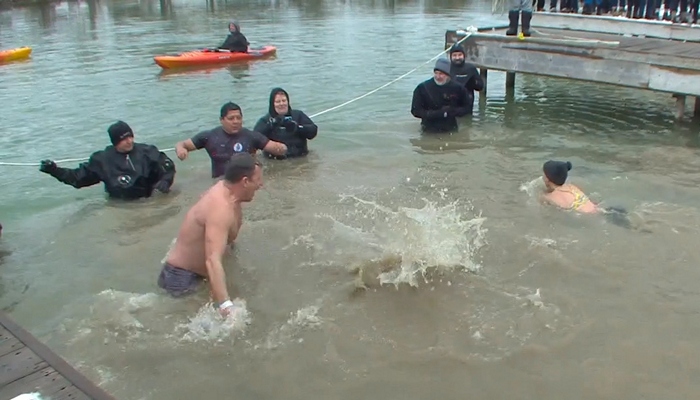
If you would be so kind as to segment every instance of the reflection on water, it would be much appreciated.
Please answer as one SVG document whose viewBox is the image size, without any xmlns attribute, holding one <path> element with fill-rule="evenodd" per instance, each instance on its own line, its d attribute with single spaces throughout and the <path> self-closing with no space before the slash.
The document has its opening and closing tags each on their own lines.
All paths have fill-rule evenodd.
<svg viewBox="0 0 700 400">
<path fill-rule="evenodd" d="M 241 298 L 240 318 L 221 322 L 209 304 L 207 285 L 189 299 L 171 299 L 156 288 L 156 275 L 188 209 L 211 184 L 208 155 L 196 151 L 184 162 L 176 161 L 177 174 L 172 193 L 132 203 L 106 200 L 101 185 L 76 191 L 31 167 L 0 167 L 0 218 L 5 228 L 0 245 L 0 305 L 117 398 L 128 399 L 251 398 L 460 398 L 465 397 L 563 399 L 575 390 L 581 398 L 628 400 L 643 398 L 684 399 L 697 392 L 698 322 L 692 317 L 700 301 L 697 242 L 700 234 L 697 124 L 673 122 L 673 100 L 668 95 L 519 74 L 514 91 L 504 89 L 505 73 L 490 71 L 488 94 L 479 97 L 474 117 L 460 118 L 460 131 L 447 135 L 421 135 L 418 120 L 410 115 L 410 95 L 417 84 L 431 76 L 431 64 L 364 99 L 314 118 L 320 129 L 306 160 L 264 161 L 264 186 L 244 209 L 244 223 L 235 247 L 223 261 L 232 298 Z M 270 88 L 280 86 L 290 91 L 292 106 L 312 115 L 379 87 L 429 59 L 442 48 L 445 29 L 503 23 L 506 16 L 492 15 L 490 1 L 256 1 L 243 3 L 218 0 L 102 1 L 45 4 L 0 12 L 0 46 L 32 45 L 32 59 L 0 67 L 0 161 L 26 162 L 86 156 L 108 144 L 106 126 L 120 118 L 135 128 L 137 139 L 164 148 L 218 124 L 220 105 L 229 100 L 241 103 L 247 128 L 267 112 Z M 625 229 L 602 217 L 562 212 L 536 202 L 542 163 L 548 159 L 571 160 L 570 180 L 605 205 L 623 205 L 644 229 Z M 251 44 L 278 46 L 275 58 L 214 68 L 162 71 L 152 57 L 221 44 L 229 19 L 238 18 Z"/>
</svg>

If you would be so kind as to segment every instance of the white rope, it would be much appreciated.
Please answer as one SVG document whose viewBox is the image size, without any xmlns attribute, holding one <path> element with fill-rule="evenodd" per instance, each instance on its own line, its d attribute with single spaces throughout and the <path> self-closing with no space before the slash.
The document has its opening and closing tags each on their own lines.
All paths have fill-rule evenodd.
<svg viewBox="0 0 700 400">
<path fill-rule="evenodd" d="M 309 116 L 311 118 L 316 117 L 343 107 L 377 92 L 402 79 L 413 73 L 426 64 L 430 63 L 450 50 L 446 49 L 441 52 L 427 61 L 419 65 L 413 69 L 389 82 L 366 93 L 336 106 L 330 108 Z M 456 32 L 459 34 L 465 34 L 465 36 L 456 43 L 459 44 L 473 34 L 478 32 L 477 28 L 471 26 L 465 30 L 460 30 Z M 0 166 L 31 166 L 33 167 L 40 166 L 40 163 L 12 162 L 6 162 L 0 161 Z M 56 164 L 86 161 L 91 157 L 86 157 L 82 158 L 76 158 L 56 160 L 54 161 Z M 175 148 L 168 148 L 160 151 L 164 152 L 170 152 L 175 150 Z"/>
</svg>

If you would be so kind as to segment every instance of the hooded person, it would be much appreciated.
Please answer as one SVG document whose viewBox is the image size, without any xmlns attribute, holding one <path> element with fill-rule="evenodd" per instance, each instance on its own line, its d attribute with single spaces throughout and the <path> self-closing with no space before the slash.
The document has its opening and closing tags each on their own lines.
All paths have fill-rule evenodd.
<svg viewBox="0 0 700 400">
<path fill-rule="evenodd" d="M 452 81 L 450 77 L 450 61 L 444 58 L 439 58 L 436 62 L 433 72 L 433 77 L 417 85 L 413 92 L 411 108 L 411 114 L 416 118 L 421 118 L 421 127 L 424 132 L 448 132 L 458 129 L 456 117 L 466 116 L 470 110 L 465 87 Z"/>
<path fill-rule="evenodd" d="M 109 197 L 127 200 L 150 197 L 155 189 L 163 193 L 168 193 L 174 181 L 176 171 L 173 161 L 164 153 L 158 150 L 156 146 L 134 142 L 134 134 L 130 126 L 121 120 L 108 127 L 108 134 L 112 144 L 104 149 L 93 153 L 87 162 L 80 164 L 78 168 L 73 169 L 58 167 L 53 160 L 42 160 L 40 166 L 40 171 L 48 174 L 65 184 L 72 186 L 77 189 L 94 185 L 102 182 Z"/>
<path fill-rule="evenodd" d="M 450 49 L 449 53 L 451 62 L 450 71 L 451 80 L 465 87 L 467 93 L 469 110 L 468 114 L 471 114 L 473 110 L 474 95 L 474 91 L 481 91 L 484 86 L 484 82 L 477 69 L 474 65 L 465 61 L 465 57 L 466 55 L 463 48 L 459 43 L 455 43 Z"/>
<path fill-rule="evenodd" d="M 283 143 L 287 146 L 287 153 L 283 156 L 277 156 L 264 151 L 263 153 L 267 158 L 282 159 L 306 156 L 308 153 L 308 140 L 314 139 L 317 135 L 318 129 L 316 124 L 301 110 L 292 108 L 290 102 L 288 93 L 283 89 L 278 87 L 271 90 L 269 98 L 269 102 L 268 113 L 259 119 L 253 130 L 257 132 L 261 133 L 271 140 Z"/>
<path fill-rule="evenodd" d="M 217 48 L 219 49 L 228 50 L 231 52 L 239 52 L 244 53 L 248 52 L 249 43 L 246 37 L 242 34 L 240 28 L 240 24 L 234 20 L 229 22 L 228 29 L 229 27 L 229 34 L 222 45 Z"/>
</svg>

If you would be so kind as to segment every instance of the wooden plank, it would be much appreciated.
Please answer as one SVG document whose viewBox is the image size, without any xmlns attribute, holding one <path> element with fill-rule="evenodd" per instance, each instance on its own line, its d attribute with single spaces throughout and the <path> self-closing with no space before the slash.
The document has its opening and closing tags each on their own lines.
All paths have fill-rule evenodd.
<svg viewBox="0 0 700 400">
<path fill-rule="evenodd" d="M 23 348 L 0 357 L 0 386 L 6 385 L 42 369 L 48 366 L 46 362 L 28 347 L 21 347 Z"/>
<path fill-rule="evenodd" d="M 616 17 L 558 13 L 535 12 L 530 25 L 536 27 L 551 28 L 576 31 L 597 32 L 612 34 L 644 35 L 648 38 L 669 39 L 676 41 L 700 42 L 700 27 L 696 25 L 691 26 L 671 23 L 667 21 L 656 21 L 640 19 L 632 19 Z"/>
<path fill-rule="evenodd" d="M 87 398 L 97 400 L 115 400 L 115 398 L 89 380 L 52 351 L 27 331 L 16 323 L 4 312 L 0 312 L 0 324 L 4 327 L 42 360 L 53 368 L 87 396 Z M 0 379 L 4 378 L 0 372 Z"/>
<path fill-rule="evenodd" d="M 11 399 L 23 393 L 39 392 L 43 396 L 53 398 L 54 393 L 59 392 L 73 386 L 70 382 L 58 373 L 57 371 L 50 367 L 42 369 L 15 381 L 1 388 L 0 389 L 0 400 Z"/>
<path fill-rule="evenodd" d="M 0 342 L 0 357 L 1 357 L 14 351 L 18 350 L 23 347 L 25 347 L 23 343 L 13 336 L 13 337 L 7 339 Z"/>
</svg>

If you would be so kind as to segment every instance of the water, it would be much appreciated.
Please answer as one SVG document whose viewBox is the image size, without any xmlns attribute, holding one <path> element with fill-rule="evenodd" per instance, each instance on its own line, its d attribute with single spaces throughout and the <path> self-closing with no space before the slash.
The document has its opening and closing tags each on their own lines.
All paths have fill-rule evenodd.
<svg viewBox="0 0 700 400">
<path fill-rule="evenodd" d="M 101 386 L 121 399 L 255 398 L 380 398 L 637 399 L 641 398 L 690 399 L 698 393 L 698 268 L 698 125 L 673 122 L 673 98 L 661 94 L 531 76 L 518 76 L 514 97 L 504 92 L 504 74 L 490 71 L 488 98 L 477 99 L 474 119 L 462 121 L 458 135 L 423 137 L 409 112 L 412 89 L 432 72 L 429 64 L 414 74 L 362 100 L 315 118 L 321 130 L 308 159 L 265 164 L 265 187 L 245 209 L 245 222 L 234 252 L 225 260 L 229 287 L 240 308 L 233 319 L 220 322 L 207 304 L 207 289 L 188 299 L 174 300 L 160 294 L 155 284 L 160 265 L 187 209 L 211 183 L 207 156 L 202 151 L 179 163 L 173 194 L 131 204 L 104 201 L 101 186 L 76 191 L 38 172 L 38 167 L 0 167 L 2 220 L 0 306 Z M 230 99 L 243 105 L 246 127 L 266 112 L 269 89 L 280 85 L 290 92 L 292 105 L 311 115 L 370 91 L 426 61 L 442 49 L 445 30 L 504 23 L 506 17 L 490 15 L 490 2 L 248 2 L 244 4 L 187 0 L 163 4 L 151 1 L 66 3 L 0 12 L 0 47 L 33 46 L 32 60 L 0 67 L 0 160 L 16 162 L 83 157 L 107 144 L 106 127 L 117 119 L 128 121 L 139 139 L 166 148 L 218 123 L 218 108 Z M 279 45 L 277 58 L 246 65 L 163 75 L 151 56 L 218 44 L 225 38 L 227 21 L 235 15 L 251 43 Z M 552 158 L 572 161 L 571 180 L 606 205 L 622 205 L 631 212 L 635 229 L 623 229 L 597 217 L 571 215 L 540 206 L 535 199 L 542 162 Z"/>
</svg>

